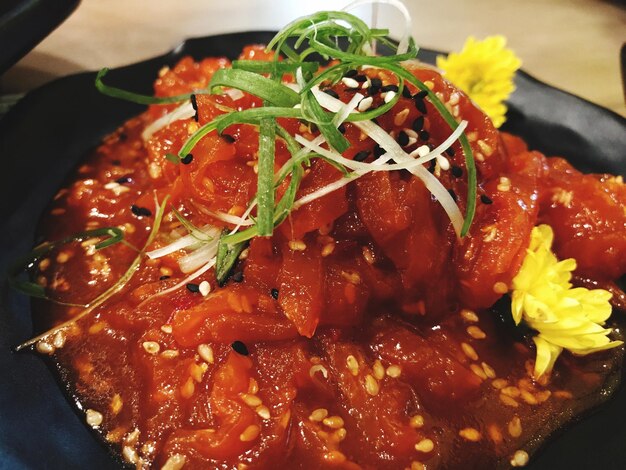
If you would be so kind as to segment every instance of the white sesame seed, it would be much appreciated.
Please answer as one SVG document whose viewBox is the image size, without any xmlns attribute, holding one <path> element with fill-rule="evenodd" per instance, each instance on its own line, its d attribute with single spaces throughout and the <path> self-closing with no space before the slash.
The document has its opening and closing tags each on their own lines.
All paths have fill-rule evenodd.
<svg viewBox="0 0 626 470">
<path fill-rule="evenodd" d="M 347 77 L 343 77 L 342 80 L 342 82 L 346 87 L 351 88 L 357 88 L 361 85 L 357 81 L 351 78 Z"/>
<path fill-rule="evenodd" d="M 374 396 L 378 395 L 380 389 L 379 385 L 377 381 L 372 375 L 368 374 L 365 378 L 365 387 L 368 394 Z"/>
<path fill-rule="evenodd" d="M 403 128 L 405 129 L 401 129 L 408 135 L 409 139 L 413 138 L 417 139 L 418 135 L 413 129 L 407 128 Z"/>
<path fill-rule="evenodd" d="M 153 341 L 144 341 L 142 345 L 145 351 L 149 354 L 153 355 L 157 354 L 160 350 L 160 346 L 157 342 Z"/>
<path fill-rule="evenodd" d="M 97 427 L 101 425 L 103 421 L 103 415 L 99 412 L 92 409 L 87 409 L 86 412 L 86 422 L 89 426 L 93 427 Z"/>
<path fill-rule="evenodd" d="M 41 340 L 37 342 L 36 347 L 37 351 L 40 353 L 49 355 L 54 353 L 55 349 L 53 345 L 43 340 Z"/>
<path fill-rule="evenodd" d="M 173 330 L 172 326 L 168 324 L 164 324 L 166 325 L 162 325 L 160 329 L 165 333 L 167 334 L 171 334 Z"/>
<path fill-rule="evenodd" d="M 394 116 L 394 125 L 399 126 L 403 125 L 407 118 L 409 113 L 409 109 L 405 108 Z"/>
<path fill-rule="evenodd" d="M 384 102 L 387 103 L 391 102 L 395 97 L 396 96 L 396 92 L 392 91 L 388 91 L 390 92 L 386 92 L 384 98 Z"/>
<path fill-rule="evenodd" d="M 261 405 L 256 408 L 257 413 L 262 419 L 266 419 L 267 420 L 271 418 L 271 416 L 269 408 L 265 406 Z"/>
<path fill-rule="evenodd" d="M 320 408 L 315 410 L 314 410 L 309 417 L 309 420 L 316 422 L 320 422 L 328 416 L 328 410 L 324 408 Z"/>
<path fill-rule="evenodd" d="M 328 378 L 328 372 L 326 368 L 322 365 L 321 364 L 317 364 L 313 366 L 312 366 L 309 371 L 310 376 L 313 377 L 317 372 L 321 372 L 324 378 Z"/>
<path fill-rule="evenodd" d="M 528 462 L 529 461 L 529 457 L 528 453 L 522 450 L 519 450 L 514 453 L 513 457 L 510 462 L 511 466 L 516 467 L 521 467 L 525 466 Z"/>
<path fill-rule="evenodd" d="M 371 97 L 367 97 L 362 99 L 359 103 L 357 107 L 358 112 L 363 112 L 369 109 L 373 103 L 373 98 Z"/>
<path fill-rule="evenodd" d="M 124 446 L 122 450 L 122 454 L 124 459 L 128 462 L 131 463 L 135 463 L 137 462 L 139 458 L 137 453 L 134 448 L 133 448 L 129 446 Z"/>
<path fill-rule="evenodd" d="M 207 281 L 202 281 L 199 285 L 199 291 L 201 294 L 201 295 L 206 297 L 210 292 L 211 291 L 211 287 L 209 282 Z"/>
<path fill-rule="evenodd" d="M 415 445 L 415 449 L 420 452 L 426 453 L 431 452 L 434 448 L 434 444 L 432 440 L 430 439 L 423 439 L 416 444 Z"/>
<path fill-rule="evenodd" d="M 446 171 L 450 169 L 450 163 L 448 159 L 445 156 L 441 155 L 436 155 L 436 160 L 439 165 L 441 169 L 441 170 Z"/>
<path fill-rule="evenodd" d="M 181 454 L 172 454 L 168 459 L 162 467 L 161 470 L 178 470 L 182 469 L 186 461 L 186 456 Z"/>
<path fill-rule="evenodd" d="M 58 349 L 63 347 L 65 343 L 66 337 L 64 332 L 62 331 L 58 331 L 54 336 L 52 345 L 53 344 L 54 348 Z"/>
<path fill-rule="evenodd" d="M 260 433 L 260 429 L 259 426 L 255 425 L 250 425 L 241 433 L 240 438 L 241 441 L 246 442 L 252 441 L 256 439 Z"/>
<path fill-rule="evenodd" d="M 214 362 L 214 354 L 213 350 L 211 346 L 206 344 L 200 344 L 197 349 L 197 351 L 202 360 L 209 364 L 213 364 Z"/>
</svg>

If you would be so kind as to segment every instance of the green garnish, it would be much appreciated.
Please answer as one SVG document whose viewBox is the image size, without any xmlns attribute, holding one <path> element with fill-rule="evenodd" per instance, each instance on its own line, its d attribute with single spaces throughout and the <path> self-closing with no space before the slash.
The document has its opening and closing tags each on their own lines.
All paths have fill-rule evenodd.
<svg viewBox="0 0 626 470">
<path fill-rule="evenodd" d="M 102 228 L 80 232 L 53 242 L 46 242 L 38 246 L 29 253 L 23 256 L 14 262 L 9 269 L 8 278 L 9 285 L 17 291 L 29 296 L 37 298 L 41 298 L 66 305 L 81 306 L 78 304 L 70 304 L 53 299 L 47 296 L 44 287 L 30 281 L 20 280 L 19 277 L 23 272 L 33 268 L 36 262 L 49 252 L 58 247 L 73 242 L 81 242 L 89 239 L 107 237 L 93 247 L 98 250 L 111 246 L 122 241 L 124 237 L 123 231 L 117 227 L 107 227 Z"/>
<path fill-rule="evenodd" d="M 148 237 L 142 249 L 121 277 L 110 287 L 86 305 L 80 305 L 85 310 L 66 321 L 39 335 L 19 345 L 15 349 L 16 352 L 32 345 L 43 339 L 52 335 L 88 315 L 96 308 L 101 305 L 123 289 L 139 268 L 146 249 L 150 246 L 158 234 L 165 211 L 166 205 L 169 199 L 169 195 L 167 195 L 157 209 L 152 227 Z M 99 230 L 106 231 L 106 234 L 117 237 L 122 236 L 118 241 L 122 241 L 123 233 L 119 228 L 113 227 Z M 96 245 L 96 249 L 105 247 L 111 245 L 110 238 Z M 71 240 L 76 240 L 76 235 L 67 238 Z M 61 241 L 53 243 L 61 244 Z M 88 231 L 82 234 L 95 231 Z M 92 235 L 86 238 L 93 238 Z M 106 243 L 103 247 L 102 243 Z"/>
<path fill-rule="evenodd" d="M 293 209 L 300 183 L 304 174 L 303 165 L 309 165 L 311 158 L 323 158 L 350 178 L 354 176 L 340 163 L 327 156 L 318 155 L 304 148 L 277 123 L 279 118 L 298 119 L 310 127 L 314 125 L 319 130 L 330 150 L 339 154 L 345 151 L 350 145 L 338 128 L 342 121 L 349 122 L 371 120 L 391 110 L 401 97 L 407 82 L 426 92 L 428 98 L 453 132 L 459 125 L 438 97 L 418 79 L 400 65 L 402 61 L 415 58 L 418 50 L 412 38 L 401 41 L 402 46 L 398 46 L 388 39 L 388 29 L 370 29 L 366 23 L 348 12 L 326 10 L 291 22 L 271 40 L 266 49 L 275 51 L 274 61 L 237 60 L 230 69 L 220 69 L 215 72 L 208 87 L 210 93 L 218 93 L 227 88 L 237 89 L 260 98 L 263 102 L 263 106 L 221 115 L 201 127 L 188 138 L 176 156 L 167 154 L 166 159 L 176 163 L 189 154 L 203 137 L 214 131 L 221 133 L 230 126 L 245 124 L 259 127 L 259 139 L 257 193 L 251 204 L 256 204 L 256 217 L 252 226 L 234 233 L 223 233 L 220 239 L 216 269 L 218 280 L 224 281 L 246 242 L 256 236 L 270 236 L 276 226 L 285 220 Z M 315 95 L 317 88 L 332 86 L 347 76 L 352 76 L 364 66 L 375 67 L 392 73 L 397 79 L 397 92 L 378 107 L 367 109 L 362 112 L 329 112 L 323 108 Z M 474 215 L 476 203 L 476 171 L 471 148 L 466 137 L 463 133 L 459 138 L 466 162 L 468 185 L 465 215 L 456 218 L 455 228 L 462 237 L 467 234 Z M 278 173 L 274 174 L 276 138 L 286 143 L 292 158 Z M 136 102 L 148 102 L 145 97 L 104 86 L 101 81 L 103 74 L 99 74 L 97 83 L 106 88 L 109 95 L 129 98 Z M 395 52 L 386 56 L 374 56 L 371 52 L 376 42 Z M 289 177 L 289 185 L 280 200 L 276 201 L 276 188 Z M 320 71 L 322 64 L 312 59 L 313 54 L 327 61 L 334 60 L 338 61 Z M 297 85 L 283 84 L 285 75 L 295 78 Z M 167 102 L 186 99 L 186 95 L 167 98 Z M 355 86 L 352 90 L 357 93 L 361 90 Z"/>
</svg>

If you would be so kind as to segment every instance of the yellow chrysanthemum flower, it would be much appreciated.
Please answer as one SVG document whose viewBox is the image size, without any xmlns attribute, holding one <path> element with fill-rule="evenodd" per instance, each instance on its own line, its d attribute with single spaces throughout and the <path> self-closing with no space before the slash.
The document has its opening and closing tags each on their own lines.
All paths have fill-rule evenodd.
<svg viewBox="0 0 626 470">
<path fill-rule="evenodd" d="M 517 69 L 521 66 L 521 61 L 512 50 L 506 48 L 506 39 L 502 36 L 492 36 L 478 42 L 474 37 L 469 37 L 465 43 L 460 53 L 450 53 L 446 58 L 442 56 L 437 57 L 437 65 L 444 73 L 445 78 L 465 92 L 483 112 L 489 116 L 496 127 L 500 127 L 506 120 L 505 116 L 507 108 L 504 102 L 515 89 L 513 78 Z"/>
<path fill-rule="evenodd" d="M 533 338 L 537 349 L 534 374 L 537 378 L 550 371 L 562 350 L 566 349 L 577 355 L 584 355 L 622 345 L 622 341 L 611 341 L 607 336 L 613 330 L 602 327 L 613 311 L 609 302 L 612 293 L 601 289 L 572 288 L 571 273 L 576 267 L 576 262 L 573 258 L 559 261 L 551 250 L 553 239 L 553 231 L 549 225 L 541 225 L 534 228 L 531 234 L 531 242 L 520 270 L 512 281 L 512 315 L 517 325 L 523 319 L 528 325 L 539 333 Z"/>
</svg>

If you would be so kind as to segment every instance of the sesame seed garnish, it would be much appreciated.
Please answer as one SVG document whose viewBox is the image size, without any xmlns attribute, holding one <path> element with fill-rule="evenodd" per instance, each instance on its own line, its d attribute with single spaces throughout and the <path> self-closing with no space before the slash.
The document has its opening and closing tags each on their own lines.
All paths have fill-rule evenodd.
<svg viewBox="0 0 626 470">
<path fill-rule="evenodd" d="M 422 130 L 418 135 L 420 140 L 425 141 L 429 140 L 430 136 L 429 132 L 427 131 Z"/>
<path fill-rule="evenodd" d="M 352 78 L 356 76 L 358 73 L 359 72 L 355 69 L 351 69 L 347 71 L 344 73 L 344 77 Z"/>
<path fill-rule="evenodd" d="M 145 216 L 148 217 L 152 215 L 152 213 L 149 209 L 137 206 L 133 204 L 132 206 L 131 204 L 131 212 L 135 215 L 139 217 Z"/>
<path fill-rule="evenodd" d="M 161 357 L 167 358 L 168 359 L 172 359 L 178 357 L 180 353 L 178 352 L 180 351 L 176 350 L 175 350 L 170 349 L 166 350 L 161 353 Z"/>
<path fill-rule="evenodd" d="M 481 365 L 485 374 L 489 379 L 493 379 L 497 376 L 495 371 L 490 365 L 485 362 L 481 362 Z"/>
<path fill-rule="evenodd" d="M 502 389 L 508 385 L 508 381 L 500 378 L 501 379 L 497 379 L 493 380 L 492 385 L 494 388 L 498 389 Z"/>
<path fill-rule="evenodd" d="M 412 129 L 416 132 L 419 132 L 423 130 L 424 122 L 424 116 L 420 116 L 414 120 L 412 125 Z"/>
<path fill-rule="evenodd" d="M 259 426 L 255 425 L 249 425 L 240 435 L 240 440 L 243 442 L 249 442 L 254 440 L 258 437 L 260 433 L 260 429 Z"/>
<path fill-rule="evenodd" d="M 365 386 L 366 390 L 369 395 L 374 396 L 378 395 L 380 389 L 379 385 L 377 381 L 372 375 L 368 374 L 365 378 Z"/>
<path fill-rule="evenodd" d="M 486 156 L 489 157 L 493 152 L 493 148 L 485 142 L 483 140 L 479 140 L 478 139 L 477 144 L 480 148 L 482 153 Z"/>
<path fill-rule="evenodd" d="M 326 426 L 333 429 L 338 429 L 344 427 L 344 420 L 339 416 L 330 416 L 330 417 L 323 418 L 322 423 Z"/>
<path fill-rule="evenodd" d="M 373 376 L 378 380 L 382 380 L 385 376 L 385 369 L 380 360 L 377 359 L 374 363 L 372 369 L 373 372 Z"/>
<path fill-rule="evenodd" d="M 401 130 L 398 135 L 397 139 L 396 139 L 398 143 L 401 147 L 406 147 L 409 143 L 409 137 L 407 133 L 403 130 Z"/>
<path fill-rule="evenodd" d="M 440 167 L 442 171 L 448 171 L 450 168 L 450 164 L 449 160 L 445 157 L 441 155 L 436 155 L 436 160 Z"/>
<path fill-rule="evenodd" d="M 123 407 L 123 401 L 120 394 L 115 394 L 112 399 L 110 405 L 110 409 L 114 416 L 115 415 L 119 414 L 119 413 Z"/>
<path fill-rule="evenodd" d="M 194 283 L 187 283 L 186 286 L 187 290 L 193 293 L 198 293 L 200 292 L 199 285 Z"/>
<path fill-rule="evenodd" d="M 359 103 L 357 107 L 358 112 L 362 112 L 366 111 L 372 106 L 373 102 L 373 99 L 370 95 L 370 97 L 363 98 Z"/>
<path fill-rule="evenodd" d="M 536 397 L 531 393 L 526 390 L 520 390 L 520 395 L 523 401 L 528 404 L 531 405 L 537 405 L 538 401 Z"/>
<path fill-rule="evenodd" d="M 142 343 L 143 349 L 149 354 L 154 355 L 158 354 L 160 350 L 160 346 L 157 342 L 153 341 L 146 341 Z"/>
<path fill-rule="evenodd" d="M 369 89 L 369 94 L 372 95 L 379 93 L 382 87 L 382 81 L 381 79 L 376 77 L 377 78 L 372 78 L 370 79 L 371 85 Z"/>
<path fill-rule="evenodd" d="M 511 188 L 511 182 L 509 178 L 503 176 L 499 178 L 499 183 L 497 186 L 497 190 L 502 192 L 506 192 L 510 190 Z"/>
<path fill-rule="evenodd" d="M 476 364 L 471 364 L 470 366 L 470 370 L 477 376 L 483 380 L 487 379 L 486 373 L 485 375 L 483 368 Z"/>
<path fill-rule="evenodd" d="M 240 283 L 244 280 L 243 271 L 236 271 L 231 277 L 231 279 L 233 282 Z"/>
<path fill-rule="evenodd" d="M 334 451 L 327 452 L 323 454 L 323 459 L 329 463 L 330 464 L 339 464 L 345 462 L 347 459 L 345 455 L 341 452 L 336 450 L 332 450 Z"/>
<path fill-rule="evenodd" d="M 410 470 L 424 470 L 426 469 L 425 465 L 421 462 L 417 461 L 412 461 L 411 463 Z"/>
<path fill-rule="evenodd" d="M 321 251 L 321 255 L 322 257 L 326 257 L 332 254 L 334 250 L 335 246 L 334 242 L 330 243 L 328 243 L 323 246 Z"/>
<path fill-rule="evenodd" d="M 522 450 L 517 450 L 514 454 L 510 462 L 511 466 L 514 467 L 521 467 L 525 466 L 528 462 L 529 461 L 529 457 L 528 453 Z"/>
<path fill-rule="evenodd" d="M 171 334 L 173 330 L 172 326 L 168 324 L 165 324 L 160 327 L 161 331 L 162 331 L 167 334 Z"/>
<path fill-rule="evenodd" d="M 387 152 L 380 146 L 381 145 L 376 144 L 373 149 L 374 156 L 377 158 L 381 156 Z"/>
<path fill-rule="evenodd" d="M 520 389 L 514 386 L 508 386 L 501 389 L 501 393 L 507 396 L 515 398 L 520 396 Z"/>
<path fill-rule="evenodd" d="M 361 151 L 357 153 L 356 153 L 353 158 L 354 161 L 362 162 L 362 161 L 366 160 L 370 153 L 369 151 Z"/>
<path fill-rule="evenodd" d="M 498 444 L 502 442 L 503 438 L 502 434 L 500 430 L 497 425 L 493 424 L 490 424 L 487 428 L 488 433 L 490 438 L 494 443 Z"/>
<path fill-rule="evenodd" d="M 448 189 L 448 192 L 454 201 L 457 202 L 458 198 L 454 190 L 452 189 Z"/>
<path fill-rule="evenodd" d="M 424 426 L 425 421 L 423 417 L 423 416 L 418 414 L 411 417 L 409 421 L 409 425 L 413 428 L 420 428 Z"/>
<path fill-rule="evenodd" d="M 398 86 L 393 84 L 389 84 L 387 85 L 386 85 L 381 88 L 381 92 L 390 92 L 390 91 L 394 92 L 394 93 L 398 91 Z"/>
<path fill-rule="evenodd" d="M 344 123 L 341 123 L 338 127 L 338 131 L 339 129 L 340 133 L 345 134 L 346 130 L 346 127 Z"/>
<path fill-rule="evenodd" d="M 262 405 L 262 401 L 257 395 L 242 393 L 240 396 L 243 402 L 247 405 L 251 407 L 256 407 Z"/>
<path fill-rule="evenodd" d="M 462 309 L 460 313 L 462 318 L 467 321 L 472 322 L 476 322 L 480 319 L 479 318 L 475 312 L 471 310 L 467 309 Z"/>
<path fill-rule="evenodd" d="M 514 416 L 508 424 L 508 430 L 509 434 L 513 437 L 519 437 L 522 433 L 522 426 L 520 418 L 518 416 Z"/>
<path fill-rule="evenodd" d="M 409 99 L 413 97 L 412 96 L 410 89 L 405 85 L 402 90 L 402 96 Z"/>
<path fill-rule="evenodd" d="M 181 162 L 186 165 L 191 163 L 193 160 L 193 155 L 191 154 L 187 154 L 185 157 L 181 158 Z"/>
<path fill-rule="evenodd" d="M 360 83 L 364 83 L 367 82 L 368 78 L 367 76 L 360 74 L 353 77 L 356 81 Z"/>
<path fill-rule="evenodd" d="M 414 103 L 416 108 L 420 113 L 425 114 L 427 113 L 427 109 L 424 101 L 423 98 L 417 98 L 418 95 L 415 95 L 414 99 Z"/>
<path fill-rule="evenodd" d="M 214 354 L 213 350 L 211 346 L 206 344 L 200 344 L 197 349 L 197 351 L 199 355 L 202 360 L 209 364 L 213 364 L 214 362 Z"/>
<path fill-rule="evenodd" d="M 468 327 L 466 331 L 467 331 L 468 335 L 475 339 L 482 339 L 486 338 L 486 334 L 478 327 L 473 325 Z"/>
<path fill-rule="evenodd" d="M 236 142 L 236 141 L 235 137 L 229 134 L 221 134 L 220 137 L 227 143 L 232 144 Z"/>
<path fill-rule="evenodd" d="M 508 287 L 506 283 L 499 281 L 500 282 L 496 282 L 493 286 L 493 291 L 498 294 L 504 294 L 508 292 Z"/>
<path fill-rule="evenodd" d="M 339 99 L 339 95 L 333 90 L 329 88 L 324 90 L 323 91 L 323 92 L 336 99 Z"/>
<path fill-rule="evenodd" d="M 481 202 L 484 204 L 488 205 L 493 203 L 492 199 L 487 196 L 488 195 L 482 194 L 480 197 Z"/>
<path fill-rule="evenodd" d="M 139 459 L 139 457 L 136 451 L 133 447 L 128 446 L 124 446 L 122 450 L 122 455 L 124 459 L 125 460 L 130 463 L 137 463 Z"/>
<path fill-rule="evenodd" d="M 390 365 L 386 370 L 386 375 L 392 378 L 396 378 L 400 377 L 402 371 L 400 366 L 396 365 Z"/>
<path fill-rule="evenodd" d="M 555 398 L 564 399 L 571 399 L 573 398 L 573 394 L 571 392 L 563 390 L 558 390 L 557 392 L 556 390 L 553 394 Z"/>
<path fill-rule="evenodd" d="M 427 453 L 431 452 L 434 448 L 434 443 L 431 439 L 425 438 L 427 439 L 423 439 L 416 444 L 415 445 L 415 449 L 420 452 Z"/>
<path fill-rule="evenodd" d="M 391 102 L 395 97 L 396 96 L 396 92 L 392 91 L 389 91 L 385 93 L 384 98 L 384 102 L 387 103 Z"/>
<path fill-rule="evenodd" d="M 239 354 L 245 356 L 249 355 L 249 352 L 247 346 L 241 341 L 236 340 L 238 341 L 234 341 L 231 345 L 232 349 Z"/>
<path fill-rule="evenodd" d="M 128 183 L 131 181 L 131 178 L 127 176 L 123 176 L 125 177 L 121 177 L 115 180 L 115 183 L 119 184 L 123 184 Z"/>
<path fill-rule="evenodd" d="M 468 427 L 470 428 L 464 428 L 459 431 L 459 435 L 466 440 L 472 442 L 477 442 L 481 440 L 481 433 L 477 430 L 474 428 Z"/>
<path fill-rule="evenodd" d="M 256 413 L 263 419 L 267 420 L 271 418 L 270 410 L 267 406 L 261 405 L 256 408 Z"/>
<path fill-rule="evenodd" d="M 473 347 L 467 343 L 463 342 L 462 344 L 461 342 L 461 347 L 464 354 L 470 359 L 474 361 L 478 360 L 478 355 Z"/>
<path fill-rule="evenodd" d="M 186 456 L 181 454 L 172 454 L 167 460 L 161 469 L 162 470 L 180 470 L 184 467 L 186 460 Z"/>
<path fill-rule="evenodd" d="M 210 283 L 207 281 L 202 281 L 199 285 L 199 291 L 201 294 L 201 295 L 206 297 L 210 292 L 211 288 Z"/>
<path fill-rule="evenodd" d="M 516 408 L 520 405 L 519 404 L 515 399 L 511 397 L 501 393 L 499 396 L 500 401 L 504 404 L 510 407 Z"/>
<path fill-rule="evenodd" d="M 446 154 L 450 157 L 454 157 L 455 153 L 454 149 L 452 147 L 448 147 L 445 151 Z"/>
<path fill-rule="evenodd" d="M 103 415 L 99 412 L 92 409 L 87 409 L 85 418 L 88 425 L 92 427 L 97 427 L 101 425 L 103 421 Z"/>
<path fill-rule="evenodd" d="M 325 419 L 328 415 L 328 410 L 324 408 L 318 408 L 313 411 L 309 416 L 309 420 L 315 422 L 320 422 Z"/>
<path fill-rule="evenodd" d="M 307 245 L 301 240 L 290 240 L 288 243 L 289 248 L 293 251 L 302 251 L 306 250 Z"/>
<path fill-rule="evenodd" d="M 272 288 L 270 292 L 272 298 L 275 298 L 273 299 L 278 300 L 279 294 L 279 290 L 276 288 Z"/>
<path fill-rule="evenodd" d="M 328 378 L 328 370 L 321 364 L 314 364 L 309 370 L 309 374 L 312 378 L 317 372 L 321 372 L 323 377 L 326 379 Z"/>
<path fill-rule="evenodd" d="M 343 79 L 342 77 L 342 82 L 346 87 L 351 88 L 358 88 L 359 86 L 359 82 L 352 78 L 348 77 L 344 77 Z"/>
<path fill-rule="evenodd" d="M 405 108 L 394 116 L 394 124 L 397 126 L 402 126 L 406 120 L 409 114 L 409 109 Z"/>
<path fill-rule="evenodd" d="M 357 376 L 359 372 L 359 364 L 357 360 L 354 355 L 348 355 L 346 359 L 346 363 L 348 368 L 353 376 Z"/>
<path fill-rule="evenodd" d="M 451 168 L 451 173 L 454 177 L 459 178 L 463 176 L 463 172 L 462 168 L 456 165 L 452 165 Z"/>
<path fill-rule="evenodd" d="M 187 381 L 180 387 L 180 393 L 183 398 L 187 399 L 191 397 L 194 393 L 195 389 L 194 381 L 190 376 Z"/>
</svg>

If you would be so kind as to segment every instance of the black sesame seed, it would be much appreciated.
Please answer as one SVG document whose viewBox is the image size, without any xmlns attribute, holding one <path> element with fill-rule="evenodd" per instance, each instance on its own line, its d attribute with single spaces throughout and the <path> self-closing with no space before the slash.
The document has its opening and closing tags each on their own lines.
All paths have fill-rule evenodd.
<svg viewBox="0 0 626 470">
<path fill-rule="evenodd" d="M 492 199 L 487 196 L 488 195 L 482 194 L 480 197 L 481 202 L 488 205 L 493 203 Z"/>
<path fill-rule="evenodd" d="M 228 134 L 222 134 L 221 136 L 224 141 L 230 144 L 234 143 L 236 140 L 232 135 Z"/>
<path fill-rule="evenodd" d="M 180 160 L 184 164 L 189 164 L 191 163 L 193 159 L 193 155 L 192 154 L 188 154 Z"/>
<path fill-rule="evenodd" d="M 343 123 L 338 126 L 338 131 L 339 129 L 340 133 L 344 134 L 346 132 L 346 128 L 345 123 L 344 125 Z"/>
<path fill-rule="evenodd" d="M 425 131 L 421 131 L 419 134 L 419 136 L 420 140 L 425 141 L 427 141 L 430 137 L 430 136 L 429 132 Z"/>
<path fill-rule="evenodd" d="M 379 78 L 373 78 L 370 80 L 371 84 L 371 85 L 368 90 L 369 94 L 372 95 L 379 93 L 382 87 L 382 80 Z"/>
<path fill-rule="evenodd" d="M 122 141 L 122 142 L 127 140 L 128 136 L 126 133 L 122 132 L 120 132 L 118 136 L 119 140 Z"/>
<path fill-rule="evenodd" d="M 277 300 L 279 296 L 279 290 L 275 288 L 272 288 L 271 291 L 271 296 L 275 299 Z"/>
<path fill-rule="evenodd" d="M 454 190 L 452 189 L 448 189 L 448 191 L 450 195 L 453 199 L 456 202 L 458 198 Z"/>
<path fill-rule="evenodd" d="M 121 184 L 129 183 L 131 180 L 131 178 L 127 176 L 123 176 L 125 177 L 121 177 L 115 180 L 116 183 Z"/>
<path fill-rule="evenodd" d="M 162 275 L 164 276 L 160 276 L 159 279 L 161 281 L 171 278 L 170 277 L 169 275 Z"/>
<path fill-rule="evenodd" d="M 368 88 L 368 92 L 370 96 L 373 96 L 379 93 L 380 91 L 380 87 L 372 85 Z"/>
<path fill-rule="evenodd" d="M 370 152 L 368 151 L 361 151 L 357 153 L 356 153 L 353 158 L 354 161 L 362 162 L 369 156 Z"/>
<path fill-rule="evenodd" d="M 387 92 L 391 91 L 396 92 L 398 91 L 398 87 L 397 85 L 389 84 L 390 85 L 383 86 L 381 89 L 382 92 Z"/>
<path fill-rule="evenodd" d="M 197 123 L 199 121 L 198 110 L 196 95 L 195 94 L 191 94 L 190 97 L 191 103 L 194 110 L 195 112 L 194 119 Z"/>
<path fill-rule="evenodd" d="M 380 146 L 381 145 L 376 144 L 373 150 L 374 156 L 377 158 L 381 156 L 387 152 Z"/>
<path fill-rule="evenodd" d="M 189 291 L 193 293 L 197 293 L 200 291 L 199 286 L 200 285 L 192 283 L 188 283 L 187 282 L 186 287 Z"/>
<path fill-rule="evenodd" d="M 346 77 L 350 78 L 355 77 L 358 73 L 359 72 L 355 69 L 349 69 L 344 75 L 344 77 Z"/>
<path fill-rule="evenodd" d="M 232 349 L 239 354 L 244 356 L 248 356 L 249 352 L 247 346 L 241 341 L 236 340 L 238 341 L 234 341 L 231 345 Z"/>
<path fill-rule="evenodd" d="M 412 129 L 416 132 L 420 132 L 423 128 L 424 124 L 424 116 L 420 116 L 414 120 L 412 125 Z"/>
<path fill-rule="evenodd" d="M 451 157 L 454 157 L 455 153 L 454 149 L 452 147 L 448 147 L 445 151 L 446 154 Z"/>
<path fill-rule="evenodd" d="M 137 206 L 133 204 L 132 206 L 131 204 L 131 212 L 135 215 L 139 217 L 143 216 L 148 217 L 152 215 L 152 213 L 149 209 Z"/>
<path fill-rule="evenodd" d="M 244 276 L 242 271 L 238 271 L 232 274 L 231 279 L 235 282 L 239 283 L 243 281 Z"/>
<path fill-rule="evenodd" d="M 428 94 L 428 91 L 424 90 L 422 90 L 418 92 L 414 95 L 414 98 L 420 99 L 424 99 Z"/>
<path fill-rule="evenodd" d="M 454 177 L 458 178 L 462 177 L 463 173 L 463 171 L 461 167 L 454 165 L 451 168 L 451 172 Z"/>
<path fill-rule="evenodd" d="M 402 147 L 407 146 L 409 142 L 409 137 L 407 133 L 403 130 L 401 130 L 398 135 L 397 140 L 398 144 Z"/>
<path fill-rule="evenodd" d="M 402 96 L 406 98 L 411 98 L 412 96 L 410 91 L 408 87 L 406 86 L 404 86 L 402 92 Z"/>
<path fill-rule="evenodd" d="M 354 80 L 355 80 L 360 83 L 363 83 L 367 81 L 367 77 L 364 75 L 356 75 L 354 78 L 353 76 Z"/>
<path fill-rule="evenodd" d="M 378 88 L 382 87 L 382 80 L 379 78 L 375 77 L 370 80 L 371 81 L 371 85 L 373 86 L 380 87 Z"/>
<path fill-rule="evenodd" d="M 339 99 L 339 95 L 333 90 L 329 88 L 324 90 L 323 89 L 324 93 L 325 93 L 332 97 L 336 99 Z"/>
<path fill-rule="evenodd" d="M 425 114 L 427 113 L 427 109 L 424 100 L 420 98 L 415 97 L 418 95 L 414 95 L 414 103 L 416 108 L 420 113 Z"/>
<path fill-rule="evenodd" d="M 436 160 L 434 159 L 432 160 L 430 160 L 429 165 L 428 171 L 432 173 L 434 173 L 434 172 L 436 165 Z"/>
</svg>

